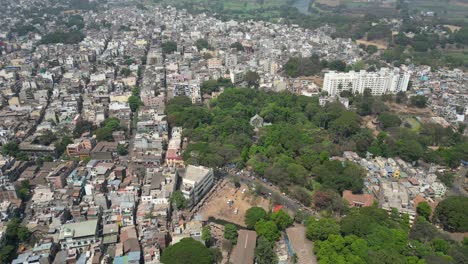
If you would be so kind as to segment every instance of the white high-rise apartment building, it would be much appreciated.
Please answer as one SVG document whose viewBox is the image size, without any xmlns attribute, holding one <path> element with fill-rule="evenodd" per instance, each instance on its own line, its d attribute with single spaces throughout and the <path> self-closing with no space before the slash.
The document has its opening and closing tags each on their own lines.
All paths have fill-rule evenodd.
<svg viewBox="0 0 468 264">
<path fill-rule="evenodd" d="M 323 86 L 322 90 L 327 92 L 331 96 L 339 95 L 343 90 L 349 90 L 355 93 L 362 93 L 367 89 L 371 90 L 372 95 L 380 95 L 388 93 L 396 93 L 400 91 L 405 91 L 407 90 L 410 77 L 410 73 L 399 69 L 399 68 L 390 69 L 386 68 L 381 68 L 379 72 L 368 72 L 364 70 L 357 72 L 351 71 L 346 73 L 331 71 L 325 74 Z"/>
</svg>

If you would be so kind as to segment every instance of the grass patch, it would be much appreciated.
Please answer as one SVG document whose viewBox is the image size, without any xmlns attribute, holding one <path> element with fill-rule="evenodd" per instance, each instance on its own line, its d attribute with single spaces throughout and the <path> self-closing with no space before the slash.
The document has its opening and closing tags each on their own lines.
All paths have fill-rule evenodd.
<svg viewBox="0 0 468 264">
<path fill-rule="evenodd" d="M 403 123 L 402 124 L 403 126 L 407 126 L 409 125 L 411 130 L 415 132 L 419 132 L 421 128 L 421 123 L 414 117 L 407 117 L 403 119 Z"/>
</svg>

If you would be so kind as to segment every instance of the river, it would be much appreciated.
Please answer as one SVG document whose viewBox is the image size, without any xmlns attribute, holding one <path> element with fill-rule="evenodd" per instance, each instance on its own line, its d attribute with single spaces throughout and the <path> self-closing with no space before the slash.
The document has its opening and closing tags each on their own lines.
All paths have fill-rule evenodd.
<svg viewBox="0 0 468 264">
<path fill-rule="evenodd" d="M 311 0 L 296 0 L 293 5 L 296 8 L 302 13 L 308 15 L 309 13 L 309 5 Z"/>
</svg>

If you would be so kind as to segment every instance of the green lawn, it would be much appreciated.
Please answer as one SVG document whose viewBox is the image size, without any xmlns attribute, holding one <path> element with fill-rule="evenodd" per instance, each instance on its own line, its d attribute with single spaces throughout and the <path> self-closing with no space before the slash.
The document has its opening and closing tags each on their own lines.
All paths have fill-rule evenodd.
<svg viewBox="0 0 468 264">
<path fill-rule="evenodd" d="M 403 119 L 403 124 L 408 123 L 411 125 L 411 130 L 418 133 L 421 128 L 421 123 L 413 117 L 407 117 Z"/>
</svg>

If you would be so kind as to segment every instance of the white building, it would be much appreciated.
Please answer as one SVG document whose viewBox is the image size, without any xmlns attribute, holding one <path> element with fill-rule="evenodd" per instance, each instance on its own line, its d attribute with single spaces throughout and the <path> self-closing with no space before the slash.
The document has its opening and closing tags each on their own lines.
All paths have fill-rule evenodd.
<svg viewBox="0 0 468 264">
<path fill-rule="evenodd" d="M 367 72 L 364 70 L 357 72 L 352 71 L 345 73 L 340 73 L 333 71 L 326 73 L 324 78 L 323 91 L 327 91 L 330 96 L 339 95 L 341 91 L 348 90 L 352 91 L 354 93 L 362 93 L 367 89 L 371 90 L 372 95 L 380 95 L 388 93 L 396 93 L 400 91 L 405 91 L 407 90 L 410 77 L 410 73 L 403 71 L 398 68 L 391 69 L 385 68 L 381 68 L 380 72 Z"/>
<path fill-rule="evenodd" d="M 201 199 L 212 187 L 214 182 L 214 178 L 213 169 L 199 166 L 188 165 L 185 170 L 180 170 L 179 174 L 182 178 L 182 183 L 181 190 L 184 196 L 189 202 L 190 206 L 197 204 Z"/>
</svg>

